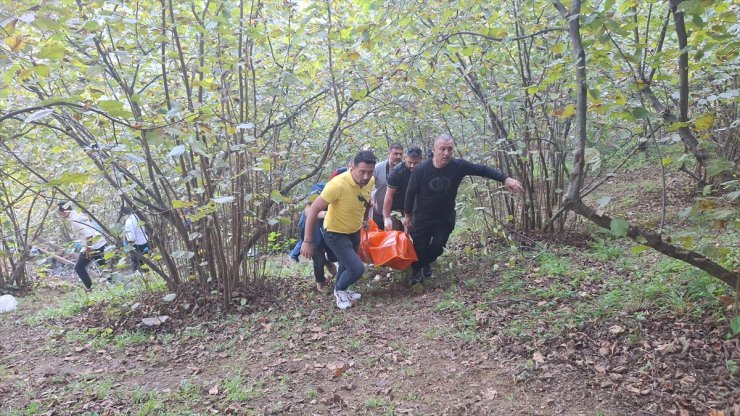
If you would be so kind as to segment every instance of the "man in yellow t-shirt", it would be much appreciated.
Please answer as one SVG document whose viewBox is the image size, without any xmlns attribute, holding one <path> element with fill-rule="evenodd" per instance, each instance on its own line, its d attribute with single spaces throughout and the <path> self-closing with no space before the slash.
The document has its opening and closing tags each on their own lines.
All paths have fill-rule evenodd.
<svg viewBox="0 0 740 416">
<path fill-rule="evenodd" d="M 370 194 L 374 186 L 373 175 L 377 157 L 370 151 L 361 151 L 354 157 L 353 164 L 349 171 L 339 175 L 327 183 L 326 187 L 306 211 L 306 220 L 301 254 L 307 258 L 312 258 L 314 249 L 311 237 L 317 222 L 318 213 L 329 208 L 324 221 L 324 242 L 334 253 L 338 259 L 339 264 L 334 293 L 337 306 L 341 309 L 346 309 L 352 306 L 352 302 L 360 299 L 362 295 L 351 290 L 349 286 L 361 278 L 364 271 L 364 266 L 357 253 L 360 242 L 360 229 L 367 226 L 367 219 L 371 205 Z"/>
</svg>

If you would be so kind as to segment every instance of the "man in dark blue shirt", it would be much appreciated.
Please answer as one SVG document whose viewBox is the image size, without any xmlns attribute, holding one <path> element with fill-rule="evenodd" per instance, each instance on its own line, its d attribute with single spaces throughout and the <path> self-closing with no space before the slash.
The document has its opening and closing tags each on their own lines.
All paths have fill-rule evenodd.
<svg viewBox="0 0 740 416">
<path fill-rule="evenodd" d="M 392 211 L 400 213 L 402 217 L 405 212 L 404 207 L 406 190 L 413 170 L 422 161 L 422 152 L 419 147 L 413 146 L 408 148 L 404 162 L 396 166 L 390 173 L 387 178 L 387 190 L 385 194 L 383 206 L 383 226 L 386 231 L 396 230 L 401 232 L 404 228 L 401 222 L 400 217 L 392 216 Z"/>
<path fill-rule="evenodd" d="M 425 278 L 431 278 L 431 265 L 442 253 L 455 224 L 455 200 L 461 180 L 467 175 L 482 176 L 502 182 L 507 191 L 523 194 L 524 190 L 520 182 L 507 176 L 499 170 L 483 165 L 476 164 L 460 159 L 453 158 L 454 141 L 451 136 L 444 134 L 435 138 L 433 157 L 423 162 L 415 168 L 411 176 L 405 198 L 405 209 L 404 226 L 412 225 L 412 237 L 418 261 L 412 265 L 412 274 L 409 280 L 410 285 L 420 283 Z"/>
</svg>

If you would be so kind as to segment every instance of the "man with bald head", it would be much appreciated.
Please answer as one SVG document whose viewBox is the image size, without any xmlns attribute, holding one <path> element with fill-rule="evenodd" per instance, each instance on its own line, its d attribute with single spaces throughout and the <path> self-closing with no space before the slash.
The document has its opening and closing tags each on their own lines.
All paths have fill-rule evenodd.
<svg viewBox="0 0 740 416">
<path fill-rule="evenodd" d="M 481 176 L 502 182 L 508 192 L 523 193 L 524 189 L 519 181 L 509 177 L 497 169 L 453 157 L 455 141 L 450 135 L 442 134 L 435 139 L 432 158 L 428 159 L 417 166 L 411 175 L 405 198 L 406 215 L 403 220 L 405 226 L 411 226 L 413 242 L 418 259 L 412 266 L 412 273 L 409 279 L 409 285 L 421 283 L 423 279 L 432 277 L 431 265 L 442 253 L 450 234 L 454 228 L 456 219 L 455 202 L 459 186 L 463 178 L 468 175 Z"/>
</svg>

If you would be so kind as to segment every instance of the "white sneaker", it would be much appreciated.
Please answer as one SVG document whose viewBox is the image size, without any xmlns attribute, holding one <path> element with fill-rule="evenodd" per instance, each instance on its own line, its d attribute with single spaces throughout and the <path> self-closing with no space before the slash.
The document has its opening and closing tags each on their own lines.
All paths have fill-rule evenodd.
<svg viewBox="0 0 740 416">
<path fill-rule="evenodd" d="M 362 295 L 359 293 L 355 292 L 348 288 L 345 292 L 347 293 L 350 300 L 353 301 L 357 301 L 361 299 Z"/>
<path fill-rule="evenodd" d="M 352 302 L 347 291 L 337 290 L 335 288 L 334 293 L 337 307 L 344 310 L 349 308 L 352 306 Z"/>
</svg>

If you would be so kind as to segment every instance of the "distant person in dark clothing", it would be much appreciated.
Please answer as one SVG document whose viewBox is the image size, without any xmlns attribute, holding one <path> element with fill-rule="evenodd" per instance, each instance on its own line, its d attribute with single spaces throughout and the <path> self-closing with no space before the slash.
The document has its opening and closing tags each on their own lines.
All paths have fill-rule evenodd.
<svg viewBox="0 0 740 416">
<path fill-rule="evenodd" d="M 300 251 L 302 244 L 303 229 L 305 225 L 305 212 L 303 212 L 299 218 L 298 227 L 298 239 L 293 249 L 289 255 L 290 260 L 298 264 L 299 260 Z M 308 193 L 308 197 L 311 197 L 313 195 L 318 195 L 323 189 L 326 183 L 320 182 L 311 186 Z"/>
<path fill-rule="evenodd" d="M 420 283 L 423 278 L 430 278 L 432 274 L 431 265 L 442 253 L 455 224 L 456 217 L 455 202 L 459 186 L 463 178 L 468 175 L 481 176 L 502 182 L 508 192 L 523 193 L 524 189 L 520 182 L 491 167 L 472 163 L 461 159 L 453 158 L 454 140 L 450 135 L 442 134 L 435 139 L 432 159 L 428 159 L 415 168 L 411 176 L 405 198 L 405 209 L 404 226 L 411 226 L 413 243 L 419 261 L 413 264 L 409 284 Z"/>
<path fill-rule="evenodd" d="M 72 209 L 71 202 L 60 202 L 58 205 L 58 216 L 67 219 L 76 242 L 75 248 L 79 250 L 79 254 L 74 269 L 80 279 L 88 292 L 92 289 L 92 281 L 87 271 L 89 264 L 94 261 L 99 265 L 105 265 L 104 253 L 106 246 L 106 240 L 98 230 L 94 222 L 90 220 L 88 216 Z"/>
<path fill-rule="evenodd" d="M 373 220 L 379 227 L 383 227 L 383 206 L 387 189 L 387 178 L 390 173 L 397 165 L 401 164 L 403 157 L 403 146 L 399 143 L 391 143 L 388 150 L 388 159 L 377 164 L 374 171 L 375 187 L 372 194 L 373 216 Z"/>
<path fill-rule="evenodd" d="M 413 170 L 422 160 L 422 152 L 420 148 L 412 146 L 407 150 L 404 162 L 396 166 L 387 177 L 387 189 L 383 205 L 383 228 L 387 231 L 395 230 L 403 232 L 404 228 L 401 219 L 405 214 L 404 206 L 407 187 Z"/>
<path fill-rule="evenodd" d="M 323 236 L 324 232 L 323 223 L 327 211 L 318 212 L 317 225 L 314 230 L 311 240 L 313 243 L 314 249 L 312 259 L 314 276 L 316 283 L 317 290 L 322 293 L 329 293 L 330 289 L 324 272 L 324 267 L 332 276 L 336 274 L 337 270 L 334 263 L 338 260 L 324 242 Z M 312 200 L 310 200 L 301 216 L 298 223 L 300 239 L 296 247 L 299 252 L 302 245 L 302 240 L 305 230 L 306 217 L 311 205 Z M 309 194 L 309 198 L 314 198 L 322 192 L 326 183 L 317 183 L 311 187 Z"/>
<path fill-rule="evenodd" d="M 137 272 L 141 270 L 141 266 L 144 264 L 143 255 L 149 253 L 150 249 L 148 245 L 148 236 L 140 220 L 130 207 L 122 207 L 121 211 L 126 217 L 124 224 L 124 229 L 125 233 L 124 240 L 124 245 L 131 244 L 134 249 L 129 253 L 133 271 Z"/>
</svg>

